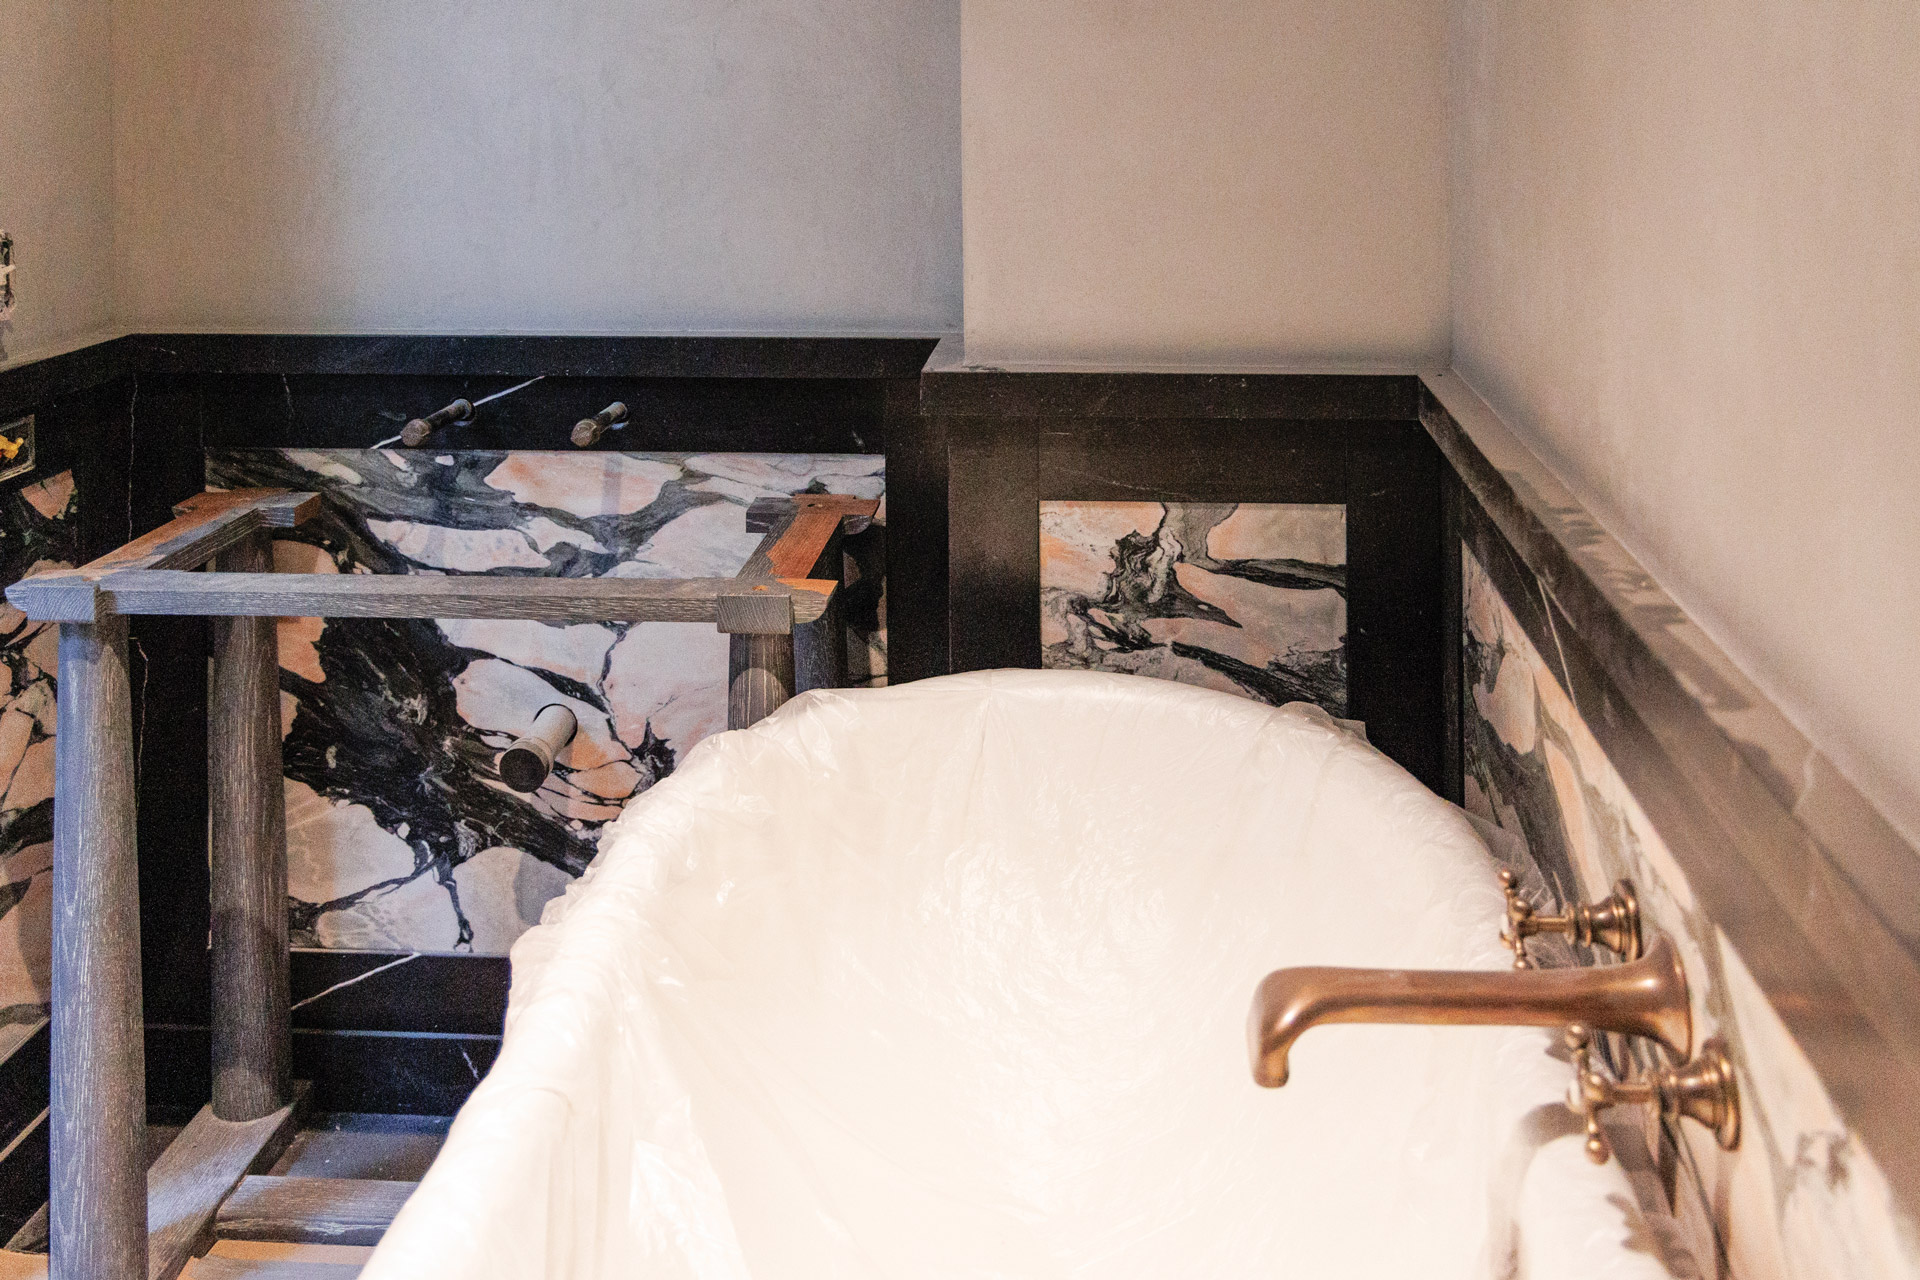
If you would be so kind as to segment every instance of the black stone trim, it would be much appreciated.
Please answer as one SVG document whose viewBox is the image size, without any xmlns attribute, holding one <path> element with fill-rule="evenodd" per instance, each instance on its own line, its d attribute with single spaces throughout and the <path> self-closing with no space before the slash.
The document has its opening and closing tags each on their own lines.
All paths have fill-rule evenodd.
<svg viewBox="0 0 1920 1280">
<path fill-rule="evenodd" d="M 420 1032 L 295 1030 L 293 1038 L 293 1076 L 313 1083 L 310 1105 L 317 1111 L 449 1116 L 458 1110 L 498 1057 L 501 1037 Z M 204 1025 L 148 1024 L 145 1035 L 149 1112 L 154 1121 L 186 1122 L 211 1096 L 210 1033 Z"/>
<path fill-rule="evenodd" d="M 506 956 L 488 956 L 392 953 L 298 949 L 291 956 L 291 981 L 296 1029 L 442 1033 L 482 1037 L 502 1034 L 511 968 Z"/>
<path fill-rule="evenodd" d="M 1442 458 L 1415 420 L 1302 421 L 1181 418 L 1042 418 L 959 416 L 934 419 L 948 446 L 948 645 L 953 671 L 1039 666 L 1039 504 L 1042 500 L 1296 502 L 1344 503 L 1347 507 L 1349 714 L 1366 721 L 1371 740 L 1428 786 L 1444 793 L 1447 779 L 1445 681 L 1449 635 L 1443 593 Z"/>
<path fill-rule="evenodd" d="M 1462 483 L 1460 533 L 1678 863 L 1703 913 L 1724 933 L 1818 1074 L 1845 1120 L 1866 1142 L 1908 1212 L 1920 1211 L 1920 1109 L 1886 1102 L 1920 1093 L 1920 953 L 1902 925 L 1920 897 L 1900 889 L 1916 871 L 1915 854 L 1851 787 L 1836 779 L 1819 794 L 1795 795 L 1780 761 L 1798 751 L 1806 777 L 1820 779 L 1823 763 L 1780 713 L 1469 389 L 1447 374 L 1424 390 L 1422 420 Z M 1721 716 L 1766 731 L 1767 740 L 1737 737 Z"/>
<path fill-rule="evenodd" d="M 44 1108 L 0 1150 L 0 1239 L 9 1240 L 38 1213 L 48 1200 L 50 1181 L 49 1143 L 51 1128 Z"/>
<path fill-rule="evenodd" d="M 50 1023 L 43 1017 L 14 1047 L 0 1063 L 0 1143 L 4 1143 L 20 1132 L 36 1115 L 47 1107 L 49 1095 Z"/>
<path fill-rule="evenodd" d="M 99 342 L 58 355 L 28 361 L 0 371 L 0 423 L 22 414 L 32 412 L 46 402 L 71 397 L 104 385 L 131 372 L 128 362 L 132 347 L 129 339 L 123 337 Z"/>
<path fill-rule="evenodd" d="M 1077 417 L 1358 420 L 1373 419 L 1413 419 L 1418 416 L 1420 383 L 1413 374 L 1170 374 L 1110 372 L 1013 372 L 983 369 L 930 370 L 921 376 L 922 411 L 932 414 L 1034 418 Z"/>
<path fill-rule="evenodd" d="M 437 377 L 800 378 L 877 379 L 915 377 L 936 344 L 937 338 L 630 336 L 143 334 L 125 339 L 132 372 L 247 374 L 278 376 L 332 374 Z"/>
<path fill-rule="evenodd" d="M 49 1179 L 47 1109 L 49 1101 L 50 1029 L 44 1017 L 21 1037 L 0 1064 L 0 1240 L 10 1239 L 47 1200 Z"/>
</svg>

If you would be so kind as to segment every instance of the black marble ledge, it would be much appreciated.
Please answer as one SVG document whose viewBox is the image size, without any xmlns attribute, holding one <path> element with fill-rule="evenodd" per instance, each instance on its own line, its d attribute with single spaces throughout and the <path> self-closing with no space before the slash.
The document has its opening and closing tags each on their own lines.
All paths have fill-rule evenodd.
<svg viewBox="0 0 1920 1280">
<path fill-rule="evenodd" d="M 1746 775 L 1798 824 L 1851 879 L 1906 946 L 1920 958 L 1920 850 L 1916 850 L 1686 614 L 1617 539 L 1613 538 L 1456 374 L 1425 378 L 1422 420 L 1463 483 L 1595 654 L 1610 681 L 1654 731 L 1684 743 L 1695 768 L 1724 785 Z M 1580 708 L 1591 722 L 1596 708 Z"/>
<path fill-rule="evenodd" d="M 588 336 L 165 334 L 143 333 L 124 338 L 135 372 L 254 374 L 379 374 L 425 376 L 684 378 L 809 378 L 878 379 L 915 377 L 936 343 L 933 337 Z"/>
<path fill-rule="evenodd" d="M 1920 1086 L 1920 1011 L 1911 994 L 1920 987 L 1920 856 L 1835 770 L 1457 375 L 1426 376 L 1421 420 L 1460 479 L 1465 513 L 1461 531 L 1679 863 L 1707 915 L 1733 944 L 1852 1126 L 1860 1132 L 1909 1208 L 1920 1207 L 1920 1109 L 1905 1102 Z"/>
<path fill-rule="evenodd" d="M 45 403 L 78 395 L 102 386 L 129 373 L 130 339 L 120 336 L 68 351 L 0 368 L 0 421 L 7 421 L 20 414 L 32 412 Z"/>
<path fill-rule="evenodd" d="M 966 364 L 955 339 L 945 339 L 931 357 L 921 377 L 921 409 L 928 414 L 1009 417 L 1086 417 L 1248 419 L 1415 419 L 1419 412 L 1419 381 L 1412 372 L 1203 372 L 1001 368 Z"/>
<path fill-rule="evenodd" d="M 407 419 L 426 415 L 461 397 L 478 406 L 472 420 L 441 429 L 420 447 L 423 452 L 500 449 L 578 451 L 569 438 L 573 424 L 617 400 L 627 405 L 630 419 L 591 447 L 596 450 L 627 451 L 874 453 L 885 451 L 888 381 L 832 378 L 674 378 L 482 375 L 440 376 L 373 374 L 146 373 L 140 376 L 143 430 L 164 423 L 209 448 L 364 448 L 396 438 Z"/>
</svg>

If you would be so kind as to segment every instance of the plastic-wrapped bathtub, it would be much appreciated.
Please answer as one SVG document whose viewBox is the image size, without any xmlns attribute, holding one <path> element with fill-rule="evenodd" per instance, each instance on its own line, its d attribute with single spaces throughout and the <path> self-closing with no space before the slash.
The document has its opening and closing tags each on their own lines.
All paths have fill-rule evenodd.
<svg viewBox="0 0 1920 1280">
<path fill-rule="evenodd" d="M 1501 902 L 1487 854 L 1462 816 L 1313 708 L 1276 709 L 1165 682 L 1093 674 L 995 672 L 868 692 L 806 694 L 755 728 L 710 739 L 611 826 L 594 867 L 517 946 L 504 1051 L 453 1126 L 444 1151 L 364 1272 L 365 1278 L 571 1278 L 1314 1277 L 1661 1276 L 1618 1167 L 1590 1167 L 1560 1115 L 1568 1068 L 1546 1055 L 1547 1033 L 1520 1029 L 1331 1027 L 1300 1041 L 1288 1089 L 1260 1091 L 1249 1077 L 1243 1027 L 1254 984 L 1275 966 L 1502 967 Z"/>
</svg>

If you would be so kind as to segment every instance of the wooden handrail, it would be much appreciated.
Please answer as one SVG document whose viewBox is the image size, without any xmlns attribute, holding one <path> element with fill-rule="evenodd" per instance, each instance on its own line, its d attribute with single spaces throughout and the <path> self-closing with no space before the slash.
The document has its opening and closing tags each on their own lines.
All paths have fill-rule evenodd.
<svg viewBox="0 0 1920 1280">
<path fill-rule="evenodd" d="M 839 608 L 840 536 L 847 520 L 873 516 L 877 502 L 827 494 L 755 504 L 747 521 L 766 535 L 739 577 L 683 580 L 455 575 L 273 573 L 269 529 L 295 527 L 319 510 L 317 494 L 253 489 L 201 494 L 179 505 L 175 520 L 78 569 L 40 573 L 7 588 L 6 597 L 32 619 L 60 623 L 54 843 L 51 1261 L 53 1280 L 171 1280 L 242 1175 L 283 1147 L 297 1123 L 301 1094 L 288 1077 L 284 826 L 280 820 L 279 693 L 272 618 L 285 616 L 710 622 L 729 635 L 728 727 L 749 727 L 805 687 L 839 684 L 845 672 Z M 138 885 L 126 615 L 186 615 L 213 618 L 210 775 L 214 985 L 214 1099 L 149 1174 L 145 1163 Z"/>
<path fill-rule="evenodd" d="M 94 622 L 103 616 L 95 584 L 111 574 L 143 570 L 180 570 L 198 567 L 262 529 L 297 527 L 319 511 L 319 495 L 270 489 L 243 489 L 205 492 L 177 504 L 175 519 L 107 554 L 76 569 L 44 571 L 7 587 L 6 598 L 33 620 L 59 622 Z"/>
<path fill-rule="evenodd" d="M 576 578 L 476 575 L 330 574 L 136 569 L 117 572 L 82 586 L 63 586 L 55 605 L 62 608 L 80 588 L 99 596 L 92 615 L 159 615 L 225 617 L 359 617 L 533 619 L 551 622 L 633 621 L 716 622 L 721 600 L 746 595 L 791 599 L 794 621 L 805 624 L 821 616 L 838 583 L 827 580 Z M 8 597 L 30 617 L 39 618 L 49 596 L 25 590 Z"/>
</svg>

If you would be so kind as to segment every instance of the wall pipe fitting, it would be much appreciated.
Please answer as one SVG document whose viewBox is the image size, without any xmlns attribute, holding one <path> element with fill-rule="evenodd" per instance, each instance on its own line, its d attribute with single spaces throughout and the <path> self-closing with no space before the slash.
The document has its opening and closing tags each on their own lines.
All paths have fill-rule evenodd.
<svg viewBox="0 0 1920 1280">
<path fill-rule="evenodd" d="M 457 422 L 466 422 L 475 415 L 471 399 L 458 399 L 443 409 L 437 409 L 423 418 L 414 418 L 399 430 L 399 442 L 411 449 L 419 448 L 419 443 L 445 426 L 452 426 Z"/>
<path fill-rule="evenodd" d="M 549 776 L 556 756 L 576 736 L 577 719 L 573 711 L 561 704 L 548 704 L 537 713 L 528 732 L 502 752 L 498 761 L 498 771 L 502 781 L 515 790 L 524 793 L 536 792 Z"/>
<path fill-rule="evenodd" d="M 623 402 L 615 401 L 590 418 L 582 419 L 573 426 L 570 438 L 573 445 L 584 448 L 593 445 L 613 426 L 628 421 L 628 408 Z"/>
<path fill-rule="evenodd" d="M 443 427 L 468 421 L 474 415 L 474 405 L 468 400 L 461 397 L 424 418 L 414 418 L 404 425 L 400 438 L 403 445 L 416 448 L 431 434 Z"/>
</svg>

